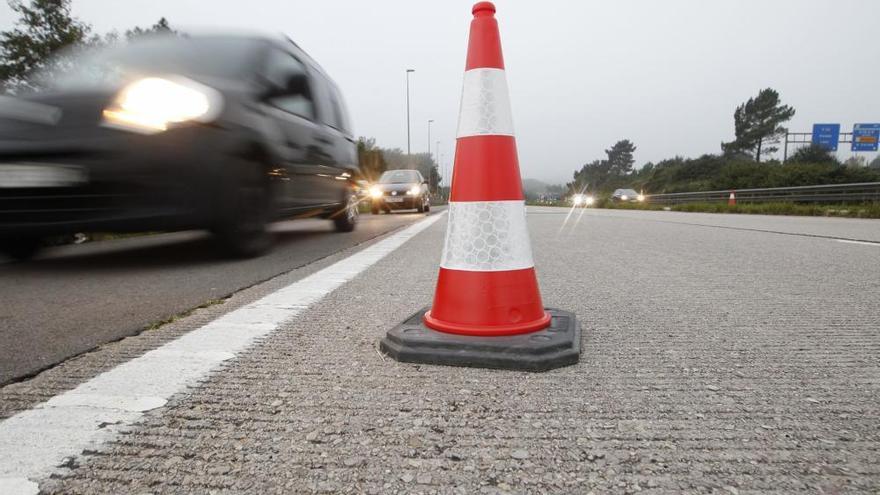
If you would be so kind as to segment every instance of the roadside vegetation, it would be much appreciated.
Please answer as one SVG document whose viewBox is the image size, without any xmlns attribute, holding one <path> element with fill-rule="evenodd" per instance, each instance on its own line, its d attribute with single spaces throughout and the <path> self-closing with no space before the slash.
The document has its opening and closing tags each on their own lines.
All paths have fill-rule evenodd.
<svg viewBox="0 0 880 495">
<path fill-rule="evenodd" d="M 785 164 L 776 160 L 758 162 L 742 157 L 728 157 L 716 155 L 706 155 L 692 159 L 678 157 L 647 165 L 631 178 L 627 186 L 651 194 L 755 188 L 788 187 L 827 184 L 836 184 L 880 181 L 880 163 L 874 163 L 869 167 L 857 162 L 842 163 L 823 149 L 816 147 L 807 147 L 796 151 Z"/>
<path fill-rule="evenodd" d="M 753 188 L 784 187 L 880 181 L 880 156 L 869 163 L 862 157 L 854 157 L 842 163 L 824 148 L 811 145 L 794 150 L 783 164 L 779 159 L 766 159 L 770 154 L 778 152 L 779 145 L 787 130 L 783 125 L 796 113 L 793 107 L 783 105 L 776 90 L 766 88 L 734 110 L 735 140 L 721 144 L 721 152 L 717 154 L 705 154 L 696 158 L 674 157 L 654 163 L 648 162 L 638 169 L 634 168 L 636 145 L 628 139 L 621 140 L 605 151 L 606 157 L 585 164 L 573 173 L 573 179 L 565 188 L 568 195 L 583 191 L 599 196 L 610 193 L 616 188 L 630 188 L 650 194 Z"/>
<path fill-rule="evenodd" d="M 615 204 L 605 200 L 599 207 L 611 209 L 663 210 L 668 211 L 753 214 L 772 215 L 823 216 L 861 218 L 880 218 L 880 204 L 876 203 L 842 204 L 808 204 L 789 202 L 748 203 L 741 203 L 734 205 L 729 205 L 725 203 L 708 203 L 698 202 L 673 205 L 639 204 L 628 203 L 622 204 Z"/>
<path fill-rule="evenodd" d="M 843 217 L 854 218 L 871 218 L 880 219 L 880 203 L 829 204 L 809 204 L 789 202 L 749 203 L 740 203 L 736 205 L 729 205 L 725 203 L 698 202 L 673 205 L 665 205 L 638 203 L 613 203 L 606 198 L 600 198 L 593 207 L 605 209 L 663 211 L 745 214 L 778 215 Z M 570 202 L 565 200 L 530 200 L 526 203 L 531 206 L 571 207 Z"/>
<path fill-rule="evenodd" d="M 134 27 L 122 33 L 115 30 L 104 34 L 96 34 L 90 24 L 75 17 L 71 13 L 70 0 L 7 0 L 10 8 L 18 17 L 11 29 L 0 31 L 0 93 L 16 94 L 42 87 L 42 81 L 31 77 L 36 69 L 48 73 L 65 70 L 65 59 L 57 57 L 66 49 L 94 47 L 154 34 L 177 34 L 164 17 L 148 28 Z"/>
<path fill-rule="evenodd" d="M 545 193 L 528 197 L 532 204 L 566 204 L 573 194 L 585 192 L 596 197 L 596 207 L 605 208 L 764 214 L 838 216 L 872 218 L 880 218 L 880 203 L 830 205 L 778 202 L 770 203 L 744 203 L 728 206 L 726 202 L 710 203 L 691 203 L 665 206 L 649 204 L 612 204 L 608 199 L 614 189 L 630 188 L 647 195 L 656 194 L 756 188 L 788 187 L 869 182 L 880 182 L 880 156 L 869 162 L 861 155 L 842 162 L 823 147 L 811 145 L 792 150 L 785 162 L 767 157 L 779 152 L 779 145 L 788 130 L 783 125 L 795 115 L 795 109 L 782 103 L 778 93 L 769 87 L 735 108 L 734 116 L 735 139 L 722 143 L 720 153 L 691 158 L 678 156 L 634 168 L 636 145 L 628 139 L 620 140 L 605 151 L 605 157 L 587 163 L 573 173 L 572 181 L 567 183 L 562 194 Z"/>
</svg>

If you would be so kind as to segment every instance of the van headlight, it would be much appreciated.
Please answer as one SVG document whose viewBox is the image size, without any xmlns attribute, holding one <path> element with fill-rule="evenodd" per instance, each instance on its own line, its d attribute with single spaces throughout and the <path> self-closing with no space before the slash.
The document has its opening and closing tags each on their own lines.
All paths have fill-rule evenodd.
<svg viewBox="0 0 880 495">
<path fill-rule="evenodd" d="M 148 134 L 157 133 L 167 130 L 169 125 L 189 121 L 208 122 L 216 118 L 222 107 L 222 96 L 216 90 L 188 79 L 176 77 L 172 78 L 148 77 L 130 83 L 118 93 L 111 105 L 103 110 L 103 125 Z"/>
</svg>

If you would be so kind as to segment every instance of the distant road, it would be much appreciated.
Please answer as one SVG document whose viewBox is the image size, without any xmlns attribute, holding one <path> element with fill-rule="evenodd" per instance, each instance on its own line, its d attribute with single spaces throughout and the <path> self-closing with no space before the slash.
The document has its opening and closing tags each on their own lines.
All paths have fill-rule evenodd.
<svg viewBox="0 0 880 495">
<path fill-rule="evenodd" d="M 345 234 L 335 233 L 327 220 L 301 220 L 277 224 L 278 242 L 273 252 L 265 256 L 249 260 L 227 260 L 213 247 L 206 233 L 186 232 L 50 248 L 38 258 L 27 263 L 12 263 L 0 258 L 0 350 L 0 384 L 27 375 L 105 343 L 133 334 L 163 320 L 355 245 L 422 218 L 423 214 L 400 213 L 391 215 L 363 215 L 356 232 Z"/>
<path fill-rule="evenodd" d="M 601 209 L 585 209 L 586 214 L 657 222 L 677 223 L 698 226 L 703 225 L 709 227 L 748 230 L 762 232 L 880 242 L 880 219 L 871 219 L 770 215 L 696 213 L 657 211 Z M 534 213 L 568 214 L 568 208 L 533 207 L 529 210 Z M 576 210 L 575 217 L 582 210 Z"/>
</svg>

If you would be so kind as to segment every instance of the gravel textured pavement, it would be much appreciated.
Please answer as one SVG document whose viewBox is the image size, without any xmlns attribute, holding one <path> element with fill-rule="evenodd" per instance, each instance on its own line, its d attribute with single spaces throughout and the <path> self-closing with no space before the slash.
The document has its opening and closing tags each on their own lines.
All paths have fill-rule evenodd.
<svg viewBox="0 0 880 495">
<path fill-rule="evenodd" d="M 583 328 L 583 351 L 579 365 L 539 374 L 402 364 L 380 355 L 376 345 L 385 331 L 431 301 L 446 221 L 442 220 L 229 363 L 196 388 L 179 395 L 108 444 L 71 461 L 66 475 L 41 482 L 47 493 L 291 493 L 295 492 L 438 493 L 878 493 L 880 482 L 880 245 L 839 243 L 829 239 L 667 222 L 656 213 L 576 212 L 564 226 L 565 210 L 532 209 L 528 219 L 545 304 L 576 312 Z M 785 229 L 788 218 L 759 217 L 760 230 Z M 61 365 L 75 375 L 77 362 Z"/>
</svg>

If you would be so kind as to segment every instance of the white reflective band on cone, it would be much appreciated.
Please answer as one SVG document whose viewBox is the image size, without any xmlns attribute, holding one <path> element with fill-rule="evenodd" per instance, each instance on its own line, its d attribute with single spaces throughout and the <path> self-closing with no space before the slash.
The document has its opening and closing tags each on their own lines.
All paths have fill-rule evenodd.
<svg viewBox="0 0 880 495">
<path fill-rule="evenodd" d="M 524 200 L 511 201 L 465 202 L 450 202 L 447 232 L 441 264 L 441 268 L 468 271 L 504 271 L 530 268 L 534 266 L 526 222 Z"/>
<path fill-rule="evenodd" d="M 512 118 L 509 100 L 509 93 L 504 70 L 492 68 L 477 68 L 465 72 L 460 109 L 457 137 L 464 137 L 482 135 L 514 135 Z"/>
</svg>

